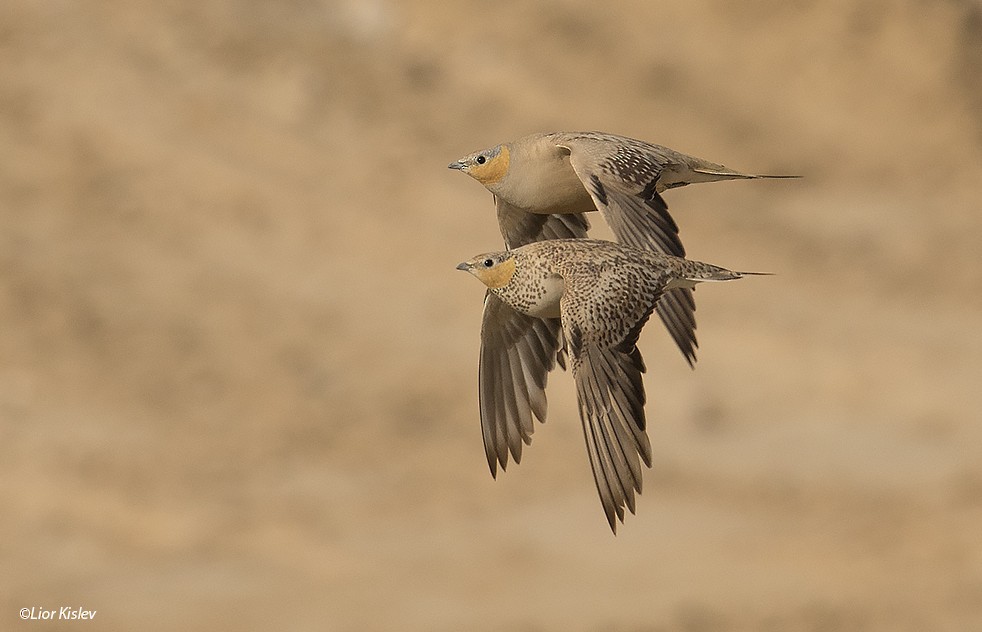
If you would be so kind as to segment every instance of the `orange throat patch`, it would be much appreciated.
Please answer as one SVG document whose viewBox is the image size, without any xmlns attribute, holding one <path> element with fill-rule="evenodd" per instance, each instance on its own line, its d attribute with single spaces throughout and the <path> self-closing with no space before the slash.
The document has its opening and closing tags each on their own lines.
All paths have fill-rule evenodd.
<svg viewBox="0 0 982 632">
<path fill-rule="evenodd" d="M 497 155 L 489 161 L 482 165 L 477 165 L 473 166 L 469 169 L 468 173 L 482 184 L 486 186 L 495 184 L 501 181 L 508 172 L 510 160 L 510 153 L 507 145 L 502 145 Z"/>
<path fill-rule="evenodd" d="M 478 270 L 478 278 L 488 287 L 492 289 L 499 289 L 505 286 L 510 282 L 514 275 L 516 266 L 513 258 L 509 258 L 493 268 L 489 270 Z"/>
</svg>

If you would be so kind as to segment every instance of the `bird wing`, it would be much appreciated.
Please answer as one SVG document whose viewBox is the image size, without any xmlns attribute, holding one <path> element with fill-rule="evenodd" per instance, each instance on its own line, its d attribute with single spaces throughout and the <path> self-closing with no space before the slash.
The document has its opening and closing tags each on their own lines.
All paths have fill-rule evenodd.
<svg viewBox="0 0 982 632">
<path fill-rule="evenodd" d="M 504 239 L 506 248 L 513 249 L 528 243 L 549 239 L 585 238 L 590 225 L 584 213 L 550 215 L 530 213 L 510 204 L 499 197 L 495 195 L 495 203 L 500 230 Z"/>
<path fill-rule="evenodd" d="M 532 417 L 545 422 L 547 403 L 544 391 L 548 374 L 557 363 L 566 368 L 560 318 L 542 319 L 521 314 L 489 292 L 486 296 L 482 325 L 479 367 L 479 393 L 482 429 L 486 454 L 492 475 L 496 475 L 498 463 L 505 470 L 510 452 L 516 462 L 520 462 L 522 443 L 529 444 L 534 427 Z M 507 247 L 514 248 L 536 240 L 585 237 L 590 223 L 582 214 L 556 215 L 534 215 L 511 206 L 497 198 L 496 203 L 501 230 Z"/>
<path fill-rule="evenodd" d="M 496 476 L 498 463 L 505 470 L 510 452 L 516 463 L 521 459 L 522 443 L 529 444 L 534 430 L 532 415 L 541 422 L 545 422 L 547 406 L 545 391 L 548 373 L 554 368 L 562 342 L 560 319 L 541 319 L 521 314 L 489 292 L 486 296 L 481 336 L 482 340 L 479 364 L 479 393 L 482 430 L 486 455 L 492 475 Z"/>
<path fill-rule="evenodd" d="M 624 507 L 635 513 L 635 492 L 640 493 L 642 488 L 642 462 L 651 467 L 651 447 L 645 431 L 645 394 L 642 377 L 646 367 L 635 342 L 661 294 L 664 283 L 652 284 L 642 290 L 642 296 L 612 310 L 599 308 L 594 305 L 598 300 L 609 300 L 612 295 L 638 296 L 638 288 L 627 288 L 615 278 L 601 283 L 595 278 L 571 278 L 565 275 L 566 288 L 561 304 L 561 316 L 564 334 L 572 361 L 572 370 L 577 391 L 583 430 L 594 478 L 606 516 L 612 530 L 616 532 L 616 520 L 624 521 Z M 603 296 L 591 298 L 590 293 L 603 286 Z M 595 316 L 606 312 L 612 315 L 603 319 Z"/>
<path fill-rule="evenodd" d="M 626 244 L 684 257 L 685 251 L 678 234 L 679 230 L 659 192 L 665 188 L 659 183 L 665 169 L 681 169 L 689 158 L 670 149 L 619 136 L 587 133 L 560 137 L 554 141 L 570 153 L 570 163 L 619 241 Z M 691 288 L 676 288 L 664 293 L 656 308 L 659 316 L 690 366 L 695 365 L 697 342 L 695 334 L 695 302 Z"/>
<path fill-rule="evenodd" d="M 655 309 L 659 317 L 670 334 L 690 367 L 694 367 L 696 359 L 696 349 L 698 345 L 695 333 L 696 324 L 694 313 L 696 308 L 692 288 L 679 287 L 671 289 L 665 292 L 656 304 Z"/>
<path fill-rule="evenodd" d="M 675 170 L 683 166 L 686 156 L 667 148 L 623 137 L 598 133 L 559 135 L 552 140 L 558 145 L 568 151 L 572 167 L 619 240 L 635 247 L 650 248 L 678 256 L 684 256 L 684 248 L 678 236 L 678 227 L 668 211 L 667 205 L 661 195 L 661 179 L 666 170 Z"/>
</svg>

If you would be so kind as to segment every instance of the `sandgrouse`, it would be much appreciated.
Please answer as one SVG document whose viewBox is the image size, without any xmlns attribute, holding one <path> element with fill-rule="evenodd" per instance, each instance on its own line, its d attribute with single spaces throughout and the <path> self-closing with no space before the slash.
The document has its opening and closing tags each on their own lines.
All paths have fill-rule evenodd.
<svg viewBox="0 0 982 632">
<path fill-rule="evenodd" d="M 494 196 L 499 225 L 507 249 L 545 239 L 585 237 L 590 224 L 583 213 L 599 210 L 621 243 L 680 256 L 686 255 L 675 223 L 661 194 L 665 190 L 695 183 L 735 179 L 784 178 L 797 176 L 747 174 L 655 144 L 603 132 L 557 132 L 535 134 L 473 153 L 449 164 L 449 168 L 463 171 L 485 186 Z M 695 362 L 695 304 L 690 288 L 677 288 L 665 292 L 655 308 L 689 365 Z M 508 319 L 502 307 L 491 301 L 484 319 Z"/>
<path fill-rule="evenodd" d="M 531 442 L 534 418 L 544 422 L 547 410 L 545 391 L 547 375 L 558 363 L 565 367 L 564 354 L 568 354 L 576 386 L 581 419 L 593 474 L 610 528 L 616 533 L 617 520 L 624 521 L 624 508 L 635 512 L 635 496 L 642 488 L 641 462 L 650 467 L 651 449 L 645 430 L 645 394 L 641 375 L 646 369 L 636 344 L 642 328 L 666 290 L 694 287 L 697 282 L 733 280 L 746 274 L 649 250 L 611 242 L 580 238 L 537 241 L 513 249 L 479 255 L 457 266 L 479 278 L 488 288 L 487 301 L 499 301 L 518 316 L 501 321 L 483 321 L 479 397 L 485 451 L 492 474 L 506 467 L 510 456 L 519 463 L 523 445 Z"/>
</svg>

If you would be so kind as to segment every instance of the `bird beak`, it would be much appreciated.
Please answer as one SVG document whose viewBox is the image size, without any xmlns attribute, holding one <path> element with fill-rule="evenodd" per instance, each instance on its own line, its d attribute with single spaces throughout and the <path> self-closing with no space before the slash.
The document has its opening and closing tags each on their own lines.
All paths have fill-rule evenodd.
<svg viewBox="0 0 982 632">
<path fill-rule="evenodd" d="M 470 265 L 466 262 L 462 262 L 456 266 L 456 269 L 465 271 L 469 270 Z"/>
<path fill-rule="evenodd" d="M 448 167 L 450 169 L 460 170 L 464 170 L 466 166 L 465 162 L 461 160 L 457 160 L 449 164 Z"/>
</svg>

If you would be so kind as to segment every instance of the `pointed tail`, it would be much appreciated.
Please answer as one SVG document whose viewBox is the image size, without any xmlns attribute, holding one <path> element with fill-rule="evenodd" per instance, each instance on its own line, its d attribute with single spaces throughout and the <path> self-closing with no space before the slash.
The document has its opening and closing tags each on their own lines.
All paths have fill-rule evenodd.
<svg viewBox="0 0 982 632">
<path fill-rule="evenodd" d="M 724 167 L 722 169 L 700 168 L 692 168 L 693 173 L 698 174 L 707 181 L 711 181 L 737 179 L 797 179 L 803 177 L 799 175 L 781 174 L 748 174 L 730 170 Z"/>
<path fill-rule="evenodd" d="M 692 287 L 701 282 L 715 282 L 735 280 L 747 276 L 769 276 L 773 273 L 759 272 L 742 272 L 732 271 L 715 265 L 683 259 L 679 275 L 666 289 L 677 287 Z"/>
</svg>

